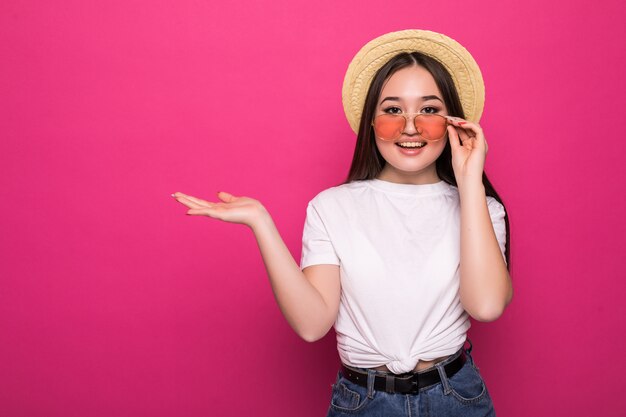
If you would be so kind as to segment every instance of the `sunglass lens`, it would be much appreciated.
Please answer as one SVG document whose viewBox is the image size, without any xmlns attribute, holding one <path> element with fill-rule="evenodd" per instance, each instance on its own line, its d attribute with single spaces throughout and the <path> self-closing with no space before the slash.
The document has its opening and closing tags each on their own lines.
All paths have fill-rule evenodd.
<svg viewBox="0 0 626 417">
<path fill-rule="evenodd" d="M 446 130 L 446 120 L 443 116 L 434 114 L 419 114 L 415 119 L 415 125 L 417 130 L 422 132 L 422 136 L 427 140 L 438 140 L 444 137 Z"/>
<path fill-rule="evenodd" d="M 404 128 L 405 118 L 401 116 L 389 114 L 383 114 L 375 117 L 374 122 L 374 126 L 375 134 L 381 139 L 390 141 L 394 140 L 400 136 Z"/>
</svg>

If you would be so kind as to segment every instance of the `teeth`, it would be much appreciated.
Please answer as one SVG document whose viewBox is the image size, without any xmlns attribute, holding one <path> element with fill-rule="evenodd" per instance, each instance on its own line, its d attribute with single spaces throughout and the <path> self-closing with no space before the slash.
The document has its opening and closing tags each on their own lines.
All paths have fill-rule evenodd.
<svg viewBox="0 0 626 417">
<path fill-rule="evenodd" d="M 398 143 L 399 146 L 404 147 L 414 147 L 418 148 L 422 147 L 426 145 L 426 143 L 422 142 L 406 142 L 402 143 Z"/>
</svg>

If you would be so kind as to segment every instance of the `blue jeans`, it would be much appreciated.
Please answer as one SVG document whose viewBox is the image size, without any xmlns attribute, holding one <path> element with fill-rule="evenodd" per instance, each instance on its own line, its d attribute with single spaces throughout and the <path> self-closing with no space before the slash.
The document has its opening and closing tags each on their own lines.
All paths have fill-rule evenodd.
<svg viewBox="0 0 626 417">
<path fill-rule="evenodd" d="M 339 370 L 332 388 L 332 395 L 327 417 L 342 416 L 379 416 L 384 417 L 401 416 L 412 417 L 416 416 L 459 417 L 495 417 L 495 412 L 492 401 L 484 381 L 470 353 L 472 349 L 470 341 L 470 347 L 466 350 L 467 360 L 461 369 L 451 377 L 447 377 L 443 369 L 444 365 L 452 361 L 460 355 L 464 347 L 448 358 L 432 366 L 437 369 L 442 380 L 436 384 L 420 389 L 418 393 L 410 394 L 390 393 L 374 390 L 373 383 L 375 374 L 385 374 L 377 370 L 360 368 L 364 372 L 368 372 L 368 388 L 358 385 L 346 379 Z"/>
</svg>

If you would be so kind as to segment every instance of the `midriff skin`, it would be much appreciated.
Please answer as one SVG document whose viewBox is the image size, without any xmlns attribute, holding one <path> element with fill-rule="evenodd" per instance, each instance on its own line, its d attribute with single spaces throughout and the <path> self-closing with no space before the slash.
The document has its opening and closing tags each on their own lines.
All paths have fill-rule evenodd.
<svg viewBox="0 0 626 417">
<path fill-rule="evenodd" d="M 413 371 L 418 372 L 433 366 L 435 364 L 439 362 L 444 360 L 453 355 L 449 355 L 447 356 L 442 357 L 429 361 L 419 361 Z M 373 369 L 390 373 L 392 372 L 384 365 L 377 367 L 371 369 Z"/>
</svg>

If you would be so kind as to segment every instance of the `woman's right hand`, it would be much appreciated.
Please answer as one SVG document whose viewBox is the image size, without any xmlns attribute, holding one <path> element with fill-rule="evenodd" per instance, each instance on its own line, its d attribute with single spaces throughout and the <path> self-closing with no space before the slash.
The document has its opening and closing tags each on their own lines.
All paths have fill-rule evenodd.
<svg viewBox="0 0 626 417">
<path fill-rule="evenodd" d="M 202 215 L 207 216 L 228 222 L 244 224 L 252 228 L 254 224 L 260 221 L 264 215 L 269 215 L 264 206 L 257 200 L 243 196 L 235 196 L 226 192 L 219 192 L 217 195 L 221 202 L 211 202 L 178 192 L 171 195 L 181 203 L 190 208 L 186 213 L 190 215 Z"/>
</svg>

